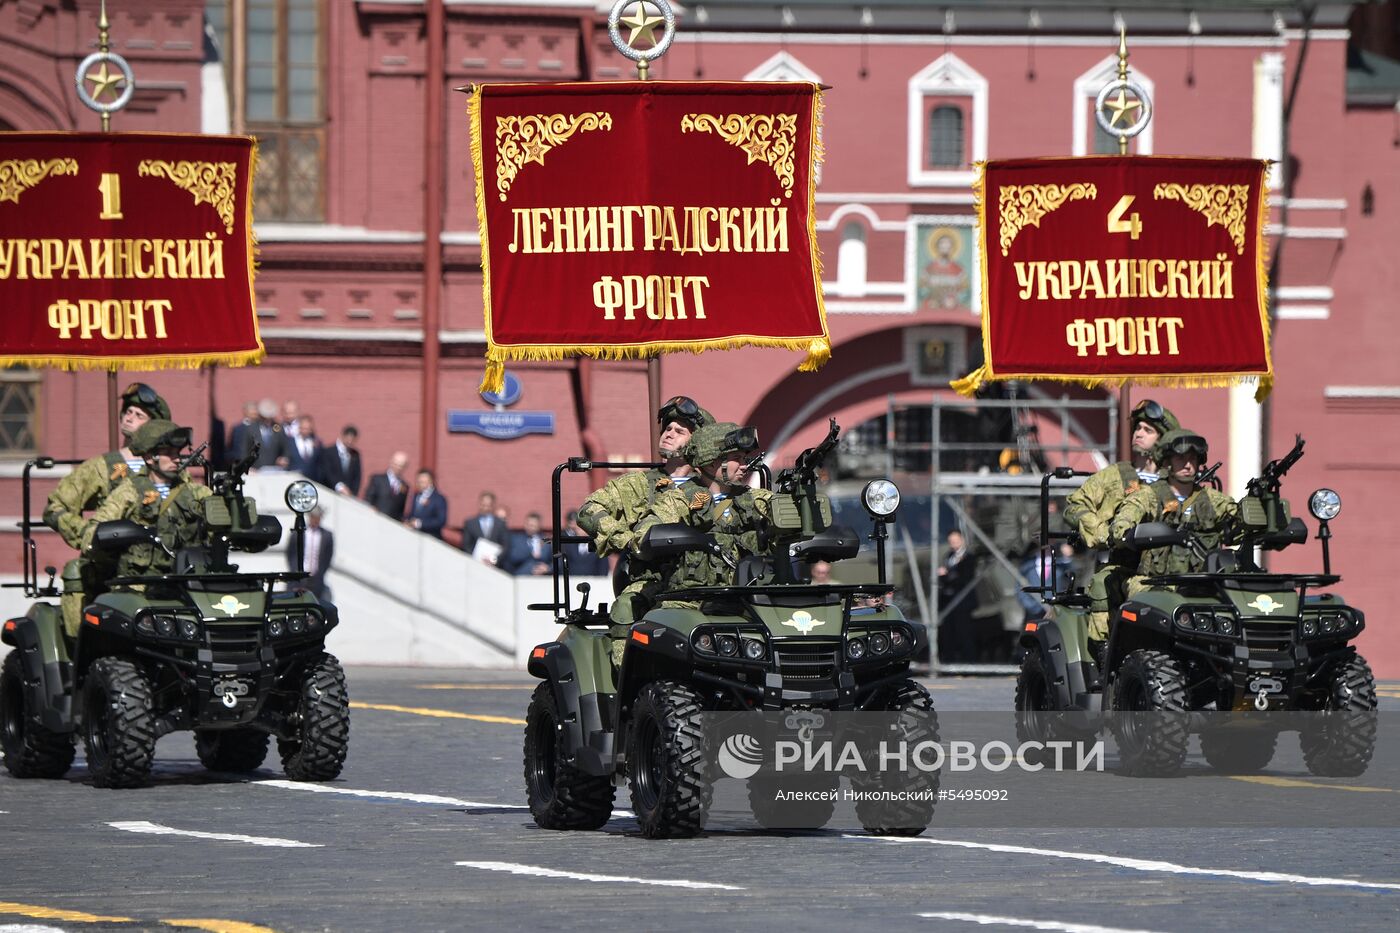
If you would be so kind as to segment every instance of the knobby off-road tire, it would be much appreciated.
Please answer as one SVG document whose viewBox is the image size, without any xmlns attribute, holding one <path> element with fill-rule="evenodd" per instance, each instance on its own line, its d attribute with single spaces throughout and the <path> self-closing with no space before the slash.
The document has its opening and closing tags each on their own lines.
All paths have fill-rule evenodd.
<svg viewBox="0 0 1400 933">
<path fill-rule="evenodd" d="M 1219 772 L 1230 774 L 1246 774 L 1260 771 L 1269 764 L 1275 753 L 1279 733 L 1266 729 L 1226 729 L 1204 731 L 1200 737 L 1202 753 L 1210 765 Z"/>
<path fill-rule="evenodd" d="M 0 669 L 0 749 L 6 769 L 16 778 L 60 778 L 70 769 L 76 752 L 73 734 L 52 732 L 35 721 L 27 707 L 23 673 L 18 649 L 7 654 Z"/>
<path fill-rule="evenodd" d="M 323 654 L 305 672 L 300 689 L 298 734 L 294 740 L 279 740 L 278 747 L 284 770 L 289 778 L 300 781 L 330 781 L 339 775 L 347 754 L 349 734 L 349 700 L 344 673 L 338 660 L 330 654 Z"/>
<path fill-rule="evenodd" d="M 757 775 L 748 779 L 746 788 L 751 812 L 759 824 L 766 829 L 818 829 L 830 821 L 835 811 L 839 780 L 837 774 L 817 773 L 793 774 L 780 775 L 772 774 Z M 778 799 L 780 793 L 817 794 L 819 799 Z"/>
<path fill-rule="evenodd" d="M 1085 742 L 1093 740 L 1098 732 L 1090 723 L 1092 714 L 1084 711 L 1060 710 L 1052 682 L 1053 676 L 1038 645 L 1027 649 L 1017 676 L 1015 692 L 1015 727 L 1018 744 L 1035 743 L 1043 744 L 1056 741 Z M 1055 763 L 1054 754 L 1048 750 L 1037 751 L 1027 748 L 1025 756 L 1043 765 Z"/>
<path fill-rule="evenodd" d="M 1168 776 L 1178 772 L 1185 759 L 1189 742 L 1185 677 L 1179 663 L 1163 652 L 1140 649 L 1130 653 L 1123 661 L 1114 680 L 1113 697 L 1113 729 L 1118 746 L 1121 772 L 1135 776 Z"/>
<path fill-rule="evenodd" d="M 259 730 L 243 728 L 239 729 L 195 731 L 196 752 L 201 763 L 210 771 L 239 772 L 251 772 L 259 768 L 267 756 L 270 738 L 268 734 Z"/>
<path fill-rule="evenodd" d="M 627 773 L 632 806 L 643 835 L 649 838 L 685 838 L 700 834 L 705 824 L 712 798 L 710 768 L 700 724 L 702 709 L 700 694 L 686 685 L 660 680 L 643 687 L 634 703 L 627 745 Z"/>
<path fill-rule="evenodd" d="M 1300 733 L 1300 744 L 1308 770 L 1314 775 L 1333 777 L 1352 777 L 1361 775 L 1367 770 L 1375 749 L 1378 713 L 1374 677 L 1368 663 L 1357 654 L 1335 667 L 1330 676 L 1328 699 L 1322 712 L 1306 714 L 1310 721 Z"/>
<path fill-rule="evenodd" d="M 928 772 L 912 769 L 908 772 L 892 769 L 871 771 L 867 776 L 852 778 L 852 789 L 857 795 L 855 806 L 858 819 L 869 834 L 883 836 L 916 836 L 922 833 L 932 820 L 942 772 Z M 932 697 L 924 685 L 907 679 L 890 687 L 883 705 L 865 707 L 870 711 L 908 712 L 901 719 L 903 736 L 911 763 L 916 759 L 912 749 L 924 742 L 939 742 L 938 721 Z M 909 795 L 912 799 L 888 800 L 862 800 L 859 795 L 870 792 Z"/>
<path fill-rule="evenodd" d="M 614 804 L 615 788 L 610 777 L 588 775 L 567 761 L 564 732 L 553 685 L 545 681 L 535 688 L 528 708 L 524 733 L 524 773 L 530 810 L 537 825 L 550 830 L 599 829 L 610 819 Z"/>
<path fill-rule="evenodd" d="M 89 669 L 83 690 L 83 731 L 88 769 L 95 786 L 107 788 L 127 788 L 143 786 L 149 779 L 156 739 L 152 691 L 148 680 L 132 661 L 124 658 L 106 657 L 96 660 Z"/>
</svg>

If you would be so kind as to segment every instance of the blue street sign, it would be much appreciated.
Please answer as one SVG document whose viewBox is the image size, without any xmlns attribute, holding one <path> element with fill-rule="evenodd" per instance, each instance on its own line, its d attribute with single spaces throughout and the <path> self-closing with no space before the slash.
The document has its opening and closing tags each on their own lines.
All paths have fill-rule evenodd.
<svg viewBox="0 0 1400 933">
<path fill-rule="evenodd" d="M 501 393 L 487 392 L 480 392 L 481 398 L 492 406 L 511 406 L 520 400 L 522 393 L 522 384 L 520 379 L 507 370 L 503 377 L 503 388 Z"/>
<path fill-rule="evenodd" d="M 473 433 L 495 440 L 513 439 L 529 434 L 545 434 L 550 435 L 554 434 L 555 417 L 553 412 L 539 412 L 471 411 L 451 410 L 448 414 L 448 428 L 450 433 Z"/>
</svg>

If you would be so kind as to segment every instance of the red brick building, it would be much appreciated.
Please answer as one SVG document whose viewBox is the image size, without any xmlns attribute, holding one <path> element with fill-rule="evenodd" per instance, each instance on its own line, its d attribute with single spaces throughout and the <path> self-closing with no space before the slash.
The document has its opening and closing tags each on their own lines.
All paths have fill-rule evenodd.
<svg viewBox="0 0 1400 933">
<path fill-rule="evenodd" d="M 1400 435 L 1400 338 L 1389 308 L 1400 287 L 1400 65 L 1395 64 L 1397 4 L 1254 2 L 793 2 L 786 6 L 728 1 L 686 6 L 675 45 L 652 69 L 654 79 L 802 79 L 828 84 L 817 209 L 834 358 L 819 374 L 797 374 L 798 354 L 761 350 L 669 357 L 661 364 L 663 393 L 691 393 L 724 417 L 755 423 L 782 461 L 822 429 L 829 414 L 852 427 L 898 404 L 923 404 L 978 361 L 971 164 L 978 159 L 1107 151 L 1091 115 L 1093 97 L 1112 73 L 1118 15 L 1128 29 L 1134 78 L 1152 93 L 1155 117 L 1134 152 L 1277 158 L 1273 214 L 1276 391 L 1266 413 L 1251 402 L 1248 389 L 1152 392 L 1213 441 L 1236 487 L 1263 455 L 1278 456 L 1301 430 L 1310 443 L 1289 487 L 1295 501 L 1325 482 L 1347 500 L 1332 552 L 1348 597 L 1372 613 L 1364 648 L 1383 673 L 1400 675 L 1400 645 L 1386 630 L 1388 560 L 1400 537 L 1385 507 L 1397 468 L 1377 443 Z M 269 357 L 262 367 L 142 375 L 173 400 L 178 419 L 205 430 L 215 416 L 231 427 L 246 399 L 297 399 L 328 441 L 344 423 L 358 425 L 367 475 L 399 448 L 436 469 L 458 528 L 482 489 L 494 489 L 514 512 L 548 508 L 548 468 L 571 454 L 640 455 L 650 444 L 645 364 L 572 362 L 513 366 L 525 389 L 518 408 L 554 413 L 554 432 L 501 441 L 448 431 L 448 411 L 489 409 L 477 394 L 484 350 L 479 252 L 464 97 L 451 89 L 476 81 L 615 79 L 634 75 L 607 38 L 607 4 L 586 0 L 108 0 L 114 48 L 134 65 L 138 88 L 112 129 L 255 133 L 260 138 L 258 315 Z M 97 0 L 0 1 L 0 130 L 97 129 L 98 121 L 72 94 L 72 68 L 95 45 Z M 9 371 L 0 376 L 0 514 L 18 514 L 17 464 L 33 452 L 80 456 L 101 448 L 109 416 L 103 375 Z M 1315 565 L 1313 547 L 1281 564 Z"/>
</svg>

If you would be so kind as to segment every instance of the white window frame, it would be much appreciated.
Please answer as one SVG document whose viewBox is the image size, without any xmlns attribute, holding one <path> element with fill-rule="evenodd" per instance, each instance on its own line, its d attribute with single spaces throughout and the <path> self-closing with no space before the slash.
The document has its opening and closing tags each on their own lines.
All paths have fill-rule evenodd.
<svg viewBox="0 0 1400 933">
<path fill-rule="evenodd" d="M 987 159 L 989 88 L 987 79 L 952 52 L 941 56 L 908 81 L 908 151 L 907 162 L 908 182 L 911 187 L 950 186 L 969 186 L 975 181 L 976 169 L 958 170 L 930 170 L 924 166 L 924 144 L 928 129 L 925 114 L 927 97 L 945 97 L 964 96 L 972 98 L 969 116 L 970 126 L 964 125 L 964 137 L 971 140 L 971 163 Z"/>
<path fill-rule="evenodd" d="M 1073 132 L 1071 152 L 1075 157 L 1089 155 L 1092 126 L 1090 122 L 1092 105 L 1103 86 L 1117 79 L 1118 59 L 1114 53 L 1106 57 L 1075 80 L 1073 87 L 1072 112 L 1072 126 Z M 1154 127 L 1157 121 L 1158 111 L 1154 80 L 1135 67 L 1129 71 L 1129 80 L 1139 85 L 1147 92 L 1152 104 L 1152 117 L 1142 132 L 1135 138 L 1139 155 L 1152 155 L 1154 151 Z M 1086 97 L 1090 106 L 1085 106 Z"/>
</svg>

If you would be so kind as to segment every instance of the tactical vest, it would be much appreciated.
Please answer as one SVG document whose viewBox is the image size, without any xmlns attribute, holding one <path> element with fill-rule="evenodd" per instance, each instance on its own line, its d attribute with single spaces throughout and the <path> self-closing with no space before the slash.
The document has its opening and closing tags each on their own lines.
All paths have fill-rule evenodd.
<svg viewBox="0 0 1400 933">
<path fill-rule="evenodd" d="M 692 523 L 698 530 L 712 534 L 726 557 L 737 564 L 740 558 L 758 552 L 758 528 L 763 518 L 752 496 L 747 493 L 706 505 L 704 517 Z M 667 578 L 667 587 L 674 588 L 729 585 L 735 572 L 725 560 L 706 551 L 688 551 L 679 561 Z"/>
<path fill-rule="evenodd" d="M 1162 516 L 1161 520 L 1174 529 L 1188 529 L 1196 535 L 1208 551 L 1218 548 L 1222 537 L 1213 503 L 1204 487 L 1196 487 L 1184 502 L 1179 502 L 1168 480 L 1159 480 L 1150 486 L 1157 496 Z M 1141 561 L 1141 572 L 1151 575 L 1202 572 L 1205 563 L 1186 544 L 1149 550 L 1143 553 Z M 1184 515 L 1189 506 L 1191 515 Z"/>
<path fill-rule="evenodd" d="M 138 495 L 136 506 L 126 517 L 144 526 L 154 527 L 163 545 L 145 542 L 128 547 L 118 558 L 116 574 L 120 576 L 134 576 L 169 572 L 174 564 L 172 553 L 179 548 L 201 543 L 204 530 L 203 507 L 194 494 L 194 484 L 182 482 L 172 487 L 167 498 L 162 500 L 154 483 L 146 473 L 129 477 Z"/>
</svg>

